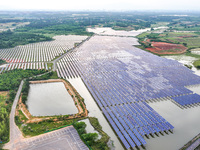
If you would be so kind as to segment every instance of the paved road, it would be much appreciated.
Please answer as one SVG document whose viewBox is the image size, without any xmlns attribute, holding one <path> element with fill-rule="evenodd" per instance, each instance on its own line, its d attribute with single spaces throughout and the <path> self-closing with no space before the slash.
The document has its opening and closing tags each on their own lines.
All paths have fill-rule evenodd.
<svg viewBox="0 0 200 150">
<path fill-rule="evenodd" d="M 67 55 L 69 53 L 67 52 L 63 54 L 56 59 L 52 61 L 53 65 L 53 66 L 52 70 L 55 71 L 56 71 L 57 67 L 56 63 L 61 59 Z M 79 44 L 78 46 L 74 47 L 68 51 L 71 51 L 79 47 L 84 43 L 86 42 L 84 41 L 88 41 L 92 36 L 90 36 L 84 40 L 80 43 Z"/>
<path fill-rule="evenodd" d="M 5 146 L 9 146 L 4 148 L 14 149 L 13 148 L 13 146 L 15 142 L 17 142 L 23 138 L 23 136 L 19 129 L 15 123 L 15 112 L 16 108 L 19 98 L 22 88 L 24 81 L 22 80 L 16 95 L 13 103 L 10 115 L 10 142 Z"/>
</svg>

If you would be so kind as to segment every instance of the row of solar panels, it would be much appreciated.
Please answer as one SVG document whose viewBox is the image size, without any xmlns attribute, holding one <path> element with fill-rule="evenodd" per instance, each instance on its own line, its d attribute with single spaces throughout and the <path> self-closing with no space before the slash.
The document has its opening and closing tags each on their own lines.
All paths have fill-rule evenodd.
<svg viewBox="0 0 200 150">
<path fill-rule="evenodd" d="M 16 69 L 43 69 L 48 70 L 48 68 L 47 63 L 40 62 L 38 63 L 17 63 L 9 64 L 4 67 L 1 67 L 0 69 L 0 73 L 2 73 L 2 72 L 11 70 Z"/>
<path fill-rule="evenodd" d="M 188 95 L 184 95 L 177 97 L 172 97 L 173 100 L 182 106 L 192 105 L 195 104 L 200 103 L 200 95 L 196 94 L 190 94 Z"/>
<path fill-rule="evenodd" d="M 195 75 L 188 69 L 175 61 L 165 59 L 148 53 L 136 48 L 128 46 L 128 44 L 122 44 L 120 49 L 120 44 L 123 43 L 123 38 L 120 39 L 120 43 L 113 43 L 109 40 L 107 44 L 97 43 L 96 47 L 91 41 L 97 38 L 93 37 L 82 46 L 58 62 L 58 71 L 63 78 L 81 76 L 84 82 L 108 120 L 115 131 L 127 149 L 134 146 L 146 145 L 143 136 L 165 131 L 172 130 L 173 126 L 157 113 L 147 104 L 143 101 L 152 99 L 179 96 L 185 94 L 191 94 L 192 92 L 183 86 L 200 83 L 200 78 Z M 116 45 L 118 49 L 115 49 Z M 107 43 L 103 40 L 104 43 Z"/>
<path fill-rule="evenodd" d="M 152 109 L 149 105 L 144 102 L 139 102 L 128 104 L 118 105 L 114 106 L 106 107 L 103 106 L 104 101 L 99 92 L 86 82 L 85 82 L 89 90 L 101 108 L 104 114 L 121 140 L 124 144 L 126 146 L 133 146 L 134 143 L 135 145 L 136 146 L 145 145 L 145 141 L 143 137 L 145 135 L 147 135 L 161 132 L 171 130 L 175 128 L 162 117 Z M 129 143 L 132 138 L 133 142 Z"/>
</svg>

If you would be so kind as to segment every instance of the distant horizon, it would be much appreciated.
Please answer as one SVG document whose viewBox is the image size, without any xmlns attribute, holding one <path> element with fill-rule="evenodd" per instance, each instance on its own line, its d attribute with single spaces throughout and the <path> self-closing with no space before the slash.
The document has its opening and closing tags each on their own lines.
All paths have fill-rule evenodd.
<svg viewBox="0 0 200 150">
<path fill-rule="evenodd" d="M 131 12 L 129 13 L 134 12 L 155 12 L 172 13 L 190 13 L 192 12 L 196 13 L 200 13 L 200 10 L 166 10 L 168 9 L 164 10 L 160 10 L 156 9 L 152 10 L 145 9 L 137 10 L 97 10 L 99 9 L 95 10 L 91 10 L 87 9 L 83 10 L 85 9 L 79 10 L 72 10 L 56 9 L 1 9 L 0 7 L 0 12 L 25 12 L 23 11 L 30 12 Z"/>
<path fill-rule="evenodd" d="M 0 5 L 0 10 L 3 11 L 29 11 L 27 10 L 34 11 L 140 11 L 144 10 L 149 11 L 199 11 L 200 5 L 199 1 L 197 0 L 184 1 L 180 0 L 175 0 L 177 1 L 171 0 L 166 1 L 152 0 L 151 1 L 145 0 L 136 1 L 128 0 L 103 0 L 99 1 L 85 0 L 84 1 L 78 0 L 74 0 L 69 2 L 64 0 L 51 1 L 43 0 L 44 1 L 38 0 L 30 1 L 20 0 L 16 1 L 12 0 L 5 0 L 7 1 L 2 1 Z"/>
</svg>

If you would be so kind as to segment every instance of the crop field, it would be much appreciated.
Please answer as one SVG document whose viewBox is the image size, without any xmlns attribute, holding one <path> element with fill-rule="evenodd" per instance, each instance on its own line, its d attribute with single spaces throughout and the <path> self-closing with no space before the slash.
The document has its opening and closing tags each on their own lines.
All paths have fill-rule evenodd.
<svg viewBox="0 0 200 150">
<path fill-rule="evenodd" d="M 192 49 L 199 48 L 200 46 L 200 34 L 197 32 L 171 32 L 155 33 L 145 32 L 147 33 L 143 33 L 137 36 L 140 40 L 140 42 L 143 46 L 145 49 L 157 54 L 180 54 L 186 52 L 187 49 Z"/>
<path fill-rule="evenodd" d="M 59 77 L 66 78 L 74 78 L 80 75 L 88 89 L 103 112 L 103 113 L 117 134 L 119 138 L 127 149 L 131 147 L 137 147 L 147 144 L 144 138 L 145 136 L 149 137 L 149 135 L 159 135 L 157 134 L 171 131 L 175 128 L 172 125 L 149 106 L 147 102 L 158 99 L 165 99 L 168 97 L 177 97 L 181 95 L 190 95 L 194 93 L 183 86 L 197 84 L 200 84 L 200 78 L 192 73 L 192 71 L 178 63 L 177 61 L 165 59 L 144 51 L 132 46 L 133 44 L 137 45 L 136 39 L 132 38 L 124 37 L 94 36 L 90 40 L 85 42 L 82 46 L 69 53 L 57 63 L 58 67 L 57 72 Z M 182 100 L 187 102 L 187 99 Z"/>
<path fill-rule="evenodd" d="M 186 52 L 187 48 L 180 44 L 174 44 L 162 42 L 153 42 L 151 43 L 152 47 L 153 48 L 145 48 L 148 50 L 154 53 L 161 54 L 180 54 Z"/>
<path fill-rule="evenodd" d="M 168 41 L 172 42 L 173 43 L 181 43 L 179 44 L 186 43 L 187 45 L 187 47 L 200 47 L 200 38 L 199 34 L 193 33 L 176 32 L 175 32 L 171 32 L 167 33 L 158 35 L 160 36 L 159 39 L 167 42 Z"/>
</svg>

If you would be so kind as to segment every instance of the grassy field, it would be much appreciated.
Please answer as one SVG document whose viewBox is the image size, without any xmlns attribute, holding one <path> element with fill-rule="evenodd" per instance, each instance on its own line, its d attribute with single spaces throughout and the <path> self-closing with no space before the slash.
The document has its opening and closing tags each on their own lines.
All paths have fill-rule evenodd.
<svg viewBox="0 0 200 150">
<path fill-rule="evenodd" d="M 200 60 L 195 60 L 197 61 L 194 61 L 193 65 L 198 69 L 200 69 Z"/>
<path fill-rule="evenodd" d="M 55 123 L 53 119 L 47 120 L 41 122 L 35 123 L 23 123 L 23 117 L 25 120 L 25 117 L 22 112 L 19 112 L 19 115 L 15 117 L 15 121 L 17 125 L 23 133 L 25 137 L 34 136 L 42 134 L 51 130 L 53 130 L 59 128 L 63 126 L 70 125 L 79 120 L 80 120 L 80 119 L 63 120 L 61 119 L 63 118 L 59 118 L 62 120 L 56 122 Z M 82 121 L 82 119 L 86 119 L 85 118 L 81 118 Z"/>
<path fill-rule="evenodd" d="M 165 32 L 161 34 L 157 34 L 148 32 L 146 32 L 137 36 L 138 39 L 139 37 L 140 42 L 144 41 L 144 42 L 148 39 L 152 41 L 159 42 L 164 42 L 177 44 L 181 44 L 185 46 L 189 49 L 198 48 L 200 47 L 200 34 L 196 32 L 185 33 L 183 32 Z"/>
<path fill-rule="evenodd" d="M 200 38 L 199 34 L 193 33 L 188 33 L 180 32 L 182 33 L 176 32 L 167 32 L 163 34 L 158 35 L 160 36 L 159 39 L 163 41 L 169 42 L 169 41 L 173 43 L 179 43 L 181 44 L 186 43 L 188 48 L 196 48 L 200 47 Z"/>
</svg>

